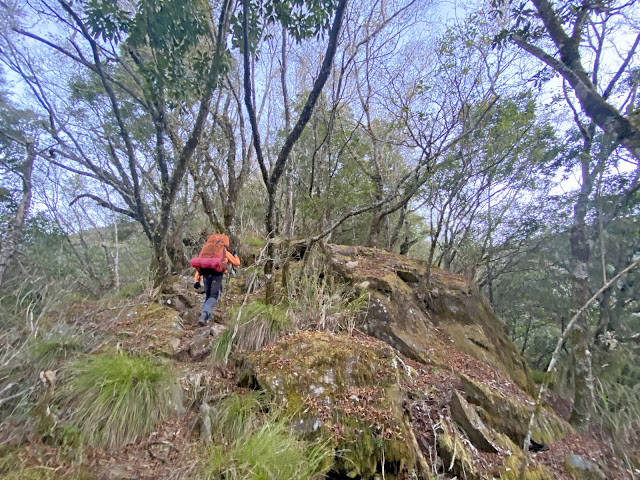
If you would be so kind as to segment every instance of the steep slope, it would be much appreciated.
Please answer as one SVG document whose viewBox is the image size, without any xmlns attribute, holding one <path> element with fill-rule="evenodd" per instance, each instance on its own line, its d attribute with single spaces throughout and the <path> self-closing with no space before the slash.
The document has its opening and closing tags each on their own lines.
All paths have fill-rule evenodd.
<svg viewBox="0 0 640 480">
<path fill-rule="evenodd" d="M 30 419 L 24 423 L 7 423 L 0 432 L 14 446 L 1 450 L 6 459 L 0 462 L 0 478 L 196 479 L 271 478 L 279 480 L 304 479 L 512 479 L 632 478 L 613 451 L 593 437 L 578 435 L 548 407 L 540 409 L 531 435 L 540 452 L 531 452 L 521 478 L 524 457 L 521 447 L 535 403 L 531 395 L 535 387 L 524 361 L 482 295 L 462 277 L 435 268 L 427 282 L 425 263 L 370 248 L 330 245 L 325 249 L 322 280 L 308 278 L 321 294 L 316 301 L 329 303 L 336 286 L 367 302 L 353 331 L 303 329 L 306 318 L 299 318 L 274 341 L 258 351 L 236 351 L 226 367 L 210 359 L 211 343 L 222 340 L 232 329 L 248 283 L 244 277 L 234 278 L 214 314 L 214 325 L 198 329 L 196 322 L 201 297 L 193 291 L 190 277 L 178 278 L 171 291 L 152 298 L 147 296 L 97 303 L 78 304 L 47 318 L 53 332 L 62 323 L 92 341 L 81 353 L 68 352 L 54 361 L 52 370 L 63 372 L 57 383 L 43 384 Z M 181 388 L 183 401 L 155 425 L 153 432 L 140 434 L 133 443 L 112 447 L 70 444 L 68 420 L 74 411 L 58 400 L 57 391 L 65 386 L 65 362 L 83 355 L 102 355 L 119 351 L 129 355 L 164 359 L 158 364 L 174 372 Z M 293 298 L 284 296 L 279 309 L 293 318 Z M 250 318 L 242 329 L 250 334 L 261 325 L 260 318 Z M 256 305 L 263 291 L 250 292 L 249 304 Z M 299 266 L 293 266 L 294 279 L 301 278 Z M 140 379 L 131 377 L 134 388 Z"/>
</svg>

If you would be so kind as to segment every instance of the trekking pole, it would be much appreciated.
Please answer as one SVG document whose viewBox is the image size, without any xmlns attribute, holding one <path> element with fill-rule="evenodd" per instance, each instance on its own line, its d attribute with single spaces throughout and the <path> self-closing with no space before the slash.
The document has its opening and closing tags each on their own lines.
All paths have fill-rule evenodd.
<svg viewBox="0 0 640 480">
<path fill-rule="evenodd" d="M 223 296 L 226 296 L 227 290 L 229 286 L 230 282 L 231 274 L 233 270 L 234 272 L 234 268 L 232 265 L 228 270 L 225 276 L 226 277 L 225 280 L 223 287 Z"/>
</svg>

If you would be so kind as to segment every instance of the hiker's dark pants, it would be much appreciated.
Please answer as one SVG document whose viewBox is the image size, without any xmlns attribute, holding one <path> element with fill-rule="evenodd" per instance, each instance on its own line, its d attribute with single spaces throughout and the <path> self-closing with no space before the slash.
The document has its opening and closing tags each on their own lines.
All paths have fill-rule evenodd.
<svg viewBox="0 0 640 480">
<path fill-rule="evenodd" d="M 206 298 L 202 308 L 202 313 L 207 315 L 207 318 L 209 318 L 217 302 L 218 297 L 222 287 L 222 283 L 224 274 L 216 271 L 201 272 L 204 279 L 204 285 Z"/>
</svg>

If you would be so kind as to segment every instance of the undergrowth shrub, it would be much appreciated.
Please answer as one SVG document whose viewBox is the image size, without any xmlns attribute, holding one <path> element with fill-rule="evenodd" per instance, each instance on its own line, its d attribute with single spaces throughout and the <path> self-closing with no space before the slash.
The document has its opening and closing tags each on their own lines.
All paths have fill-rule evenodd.
<svg viewBox="0 0 640 480">
<path fill-rule="evenodd" d="M 136 357 L 122 353 L 85 356 L 69 363 L 63 370 L 63 382 L 57 398 L 62 407 L 67 407 L 70 414 L 68 420 L 70 424 L 80 429 L 89 443 L 107 447 L 114 447 L 135 441 L 139 437 L 150 432 L 156 423 L 165 417 L 169 411 L 180 403 L 180 391 L 176 377 L 169 365 L 154 358 Z"/>
<path fill-rule="evenodd" d="M 597 380 L 595 383 L 596 395 L 596 410 L 597 418 L 601 425 L 615 436 L 625 436 L 633 430 L 636 430 L 636 427 L 640 421 L 640 385 L 629 386 L 615 382 L 611 382 L 604 380 Z"/>
</svg>

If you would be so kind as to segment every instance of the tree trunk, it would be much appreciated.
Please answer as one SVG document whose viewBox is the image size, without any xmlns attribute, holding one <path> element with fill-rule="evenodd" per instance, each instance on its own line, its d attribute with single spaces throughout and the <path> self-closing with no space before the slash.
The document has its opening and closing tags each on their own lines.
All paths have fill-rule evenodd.
<svg viewBox="0 0 640 480">
<path fill-rule="evenodd" d="M 599 300 L 599 315 L 598 326 L 593 336 L 596 343 L 599 337 L 607 331 L 613 331 L 609 329 L 612 325 L 612 316 L 611 301 L 612 291 L 613 290 L 609 289 L 604 292 Z"/>
<path fill-rule="evenodd" d="M 369 247 L 378 248 L 378 239 L 382 224 L 383 217 L 376 210 L 373 215 L 370 225 L 367 243 L 367 246 Z"/>
<path fill-rule="evenodd" d="M 591 296 L 589 291 L 588 264 L 590 257 L 590 248 L 586 233 L 586 217 L 589 198 L 593 184 L 593 177 L 589 170 L 590 163 L 587 158 L 590 154 L 590 139 L 586 139 L 584 157 L 582 161 L 583 173 L 581 189 L 578 199 L 574 208 L 574 217 L 570 235 L 570 242 L 573 266 L 572 277 L 572 308 L 575 312 L 586 303 Z M 574 364 L 574 375 L 575 387 L 573 408 L 569 423 L 582 430 L 588 426 L 594 408 L 595 400 L 591 364 L 589 315 L 585 310 L 579 316 L 573 329 L 570 334 Z"/>
<path fill-rule="evenodd" d="M 167 243 L 166 238 L 163 234 L 155 232 L 153 236 L 153 255 L 150 269 L 153 280 L 153 284 L 155 288 L 161 287 L 166 284 L 170 277 L 171 271 L 170 267 L 171 263 L 167 251 Z"/>
<path fill-rule="evenodd" d="M 367 242 L 367 246 L 377 248 L 378 246 L 378 239 L 380 231 L 382 227 L 382 222 L 385 216 L 382 211 L 382 207 L 374 208 L 369 230 Z M 383 198 L 384 194 L 384 190 L 382 177 L 378 170 L 376 174 L 372 176 L 372 181 L 374 182 L 376 190 L 374 203 L 380 202 Z M 376 165 L 377 163 L 377 153 L 376 144 L 374 140 L 374 155 L 376 158 Z"/>
<path fill-rule="evenodd" d="M 405 226 L 406 210 L 406 206 L 403 206 L 400 211 L 399 215 L 398 220 L 391 235 L 389 242 L 390 246 L 389 250 L 393 252 L 398 241 L 402 230 L 403 226 Z"/>
<path fill-rule="evenodd" d="M 276 194 L 275 189 L 268 191 L 268 202 L 265 223 L 267 230 L 267 251 L 266 260 L 264 268 L 264 272 L 266 281 L 266 304 L 273 304 L 275 297 L 275 281 L 274 270 L 276 249 L 275 245 L 272 241 L 275 235 L 275 226 Z"/>
<path fill-rule="evenodd" d="M 181 232 L 174 227 L 171 232 L 167 234 L 168 238 L 166 248 L 167 254 L 173 267 L 173 272 L 179 274 L 187 270 L 190 266 L 184 250 Z"/>
<path fill-rule="evenodd" d="M 120 287 L 119 262 L 119 250 L 118 227 L 118 219 L 114 212 L 114 242 L 115 246 L 114 267 L 114 284 L 117 291 Z"/>
<path fill-rule="evenodd" d="M 493 247 L 492 228 L 493 230 L 492 221 L 491 198 L 491 175 L 489 178 L 487 189 L 487 200 L 488 204 L 487 208 L 488 232 L 487 230 L 488 238 L 488 246 L 486 254 L 487 283 L 489 301 L 492 306 L 494 304 L 493 297 L 493 275 L 491 261 L 492 259 Z"/>
<path fill-rule="evenodd" d="M 0 285 L 2 284 L 3 276 L 9 265 L 11 258 L 21 239 L 25 221 L 27 216 L 31 201 L 32 193 L 32 188 L 31 177 L 33 169 L 33 164 L 36 156 L 33 141 L 27 141 L 26 145 L 27 157 L 23 165 L 22 180 L 23 187 L 21 200 L 20 200 L 16 214 L 10 221 L 5 235 L 0 246 Z"/>
<path fill-rule="evenodd" d="M 236 209 L 237 195 L 235 195 L 234 198 L 229 198 L 229 200 L 225 206 L 223 214 L 224 229 L 225 233 L 230 237 L 230 243 L 231 247 L 237 249 L 238 245 L 238 238 L 236 224 Z"/>
</svg>

